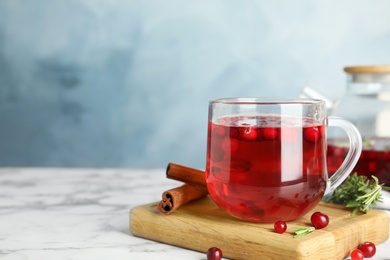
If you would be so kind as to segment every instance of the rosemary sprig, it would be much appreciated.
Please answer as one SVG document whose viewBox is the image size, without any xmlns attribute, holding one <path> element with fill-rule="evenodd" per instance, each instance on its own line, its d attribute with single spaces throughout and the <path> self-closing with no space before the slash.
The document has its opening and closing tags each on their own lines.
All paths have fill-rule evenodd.
<svg viewBox="0 0 390 260">
<path fill-rule="evenodd" d="M 295 226 L 293 227 L 297 229 L 293 231 L 294 237 L 294 238 L 298 238 L 308 234 L 314 231 L 316 229 L 313 227 L 307 227 L 299 226 Z"/>
<path fill-rule="evenodd" d="M 338 204 L 343 205 L 349 208 L 353 208 L 351 215 L 355 215 L 359 211 L 367 213 L 370 208 L 378 202 L 381 202 L 381 190 L 390 190 L 390 187 L 384 186 L 384 184 L 379 184 L 378 178 L 375 176 L 371 176 L 372 179 L 367 178 L 366 176 L 358 175 L 355 173 L 349 176 L 348 176 L 344 183 L 337 187 L 332 195 L 324 199 L 325 202 Z"/>
</svg>

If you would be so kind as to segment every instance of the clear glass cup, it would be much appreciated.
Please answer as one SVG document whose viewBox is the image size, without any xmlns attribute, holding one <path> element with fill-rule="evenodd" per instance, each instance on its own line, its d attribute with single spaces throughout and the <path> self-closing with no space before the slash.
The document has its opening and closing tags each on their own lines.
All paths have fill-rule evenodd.
<svg viewBox="0 0 390 260">
<path fill-rule="evenodd" d="M 325 102 L 321 100 L 303 99 L 292 100 L 249 98 L 228 98 L 209 101 L 209 110 L 206 174 L 207 187 L 211 197 L 218 205 L 232 216 L 249 221 L 260 222 L 274 222 L 278 220 L 291 220 L 301 217 L 316 206 L 324 195 L 334 190 L 348 176 L 358 160 L 362 147 L 361 135 L 354 125 L 340 118 L 326 116 Z M 334 175 L 328 177 L 326 158 L 327 142 L 326 137 L 326 126 L 334 126 L 342 128 L 349 137 L 350 147 L 343 163 Z"/>
</svg>

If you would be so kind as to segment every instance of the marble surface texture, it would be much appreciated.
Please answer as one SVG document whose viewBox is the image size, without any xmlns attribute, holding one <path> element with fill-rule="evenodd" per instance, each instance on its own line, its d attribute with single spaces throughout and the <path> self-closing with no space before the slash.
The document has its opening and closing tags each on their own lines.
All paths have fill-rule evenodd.
<svg viewBox="0 0 390 260">
<path fill-rule="evenodd" d="M 172 260 L 176 259 L 197 260 L 206 260 L 205 254 L 139 238 L 132 236 L 129 230 L 129 210 L 138 205 L 153 202 L 159 200 L 163 191 L 178 185 L 176 181 L 165 179 L 165 169 L 91 169 L 47 168 L 0 168 L 0 260 L 11 259 L 15 260 L 30 259 L 54 259 L 58 260 L 79 259 L 123 259 L 130 260 L 147 259 Z M 390 259 L 390 240 L 377 246 L 377 254 L 373 259 Z"/>
</svg>

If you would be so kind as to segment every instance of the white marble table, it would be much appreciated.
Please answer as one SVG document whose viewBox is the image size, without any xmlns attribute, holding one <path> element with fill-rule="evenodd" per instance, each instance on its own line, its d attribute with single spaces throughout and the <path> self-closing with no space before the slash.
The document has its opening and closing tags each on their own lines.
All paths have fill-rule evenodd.
<svg viewBox="0 0 390 260">
<path fill-rule="evenodd" d="M 44 168 L 0 168 L 0 259 L 52 259 L 61 260 L 78 259 L 83 260 L 87 259 L 144 260 L 149 259 L 168 260 L 206 260 L 205 254 L 139 238 L 132 236 L 129 231 L 129 210 L 135 206 L 160 200 L 162 191 L 177 186 L 177 182 L 165 178 L 165 169 L 62 169 Z M 390 259 L 390 240 L 377 246 L 377 254 L 373 259 Z"/>
</svg>

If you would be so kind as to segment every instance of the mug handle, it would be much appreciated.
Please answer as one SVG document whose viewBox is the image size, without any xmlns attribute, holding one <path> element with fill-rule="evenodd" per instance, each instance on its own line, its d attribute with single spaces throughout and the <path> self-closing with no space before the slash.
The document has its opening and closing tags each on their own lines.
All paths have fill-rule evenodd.
<svg viewBox="0 0 390 260">
<path fill-rule="evenodd" d="M 350 145 L 349 150 L 343 162 L 337 171 L 328 179 L 327 183 L 327 187 L 324 196 L 334 191 L 349 175 L 352 171 L 356 164 L 360 156 L 362 149 L 362 139 L 360 134 L 357 128 L 351 123 L 345 120 L 338 117 L 329 116 L 327 125 L 330 126 L 339 127 L 343 129 L 347 133 Z"/>
</svg>

